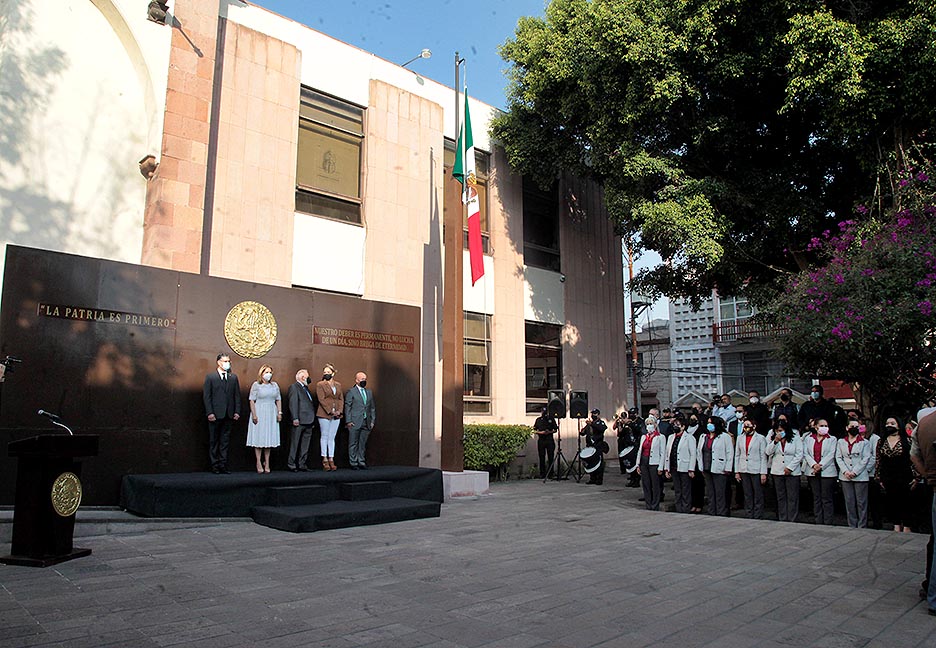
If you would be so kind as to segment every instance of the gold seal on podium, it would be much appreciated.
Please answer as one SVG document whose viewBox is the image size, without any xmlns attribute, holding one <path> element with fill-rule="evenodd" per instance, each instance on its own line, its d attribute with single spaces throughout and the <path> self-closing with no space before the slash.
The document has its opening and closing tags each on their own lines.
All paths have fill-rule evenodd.
<svg viewBox="0 0 936 648">
<path fill-rule="evenodd" d="M 226 316 L 224 326 L 224 333 L 226 340 L 233 351 L 244 358 L 260 358 L 267 354 L 275 343 L 277 334 L 277 327 L 275 319 L 271 311 L 264 305 L 254 301 L 244 301 L 235 305 Z"/>
<path fill-rule="evenodd" d="M 79 507 L 82 496 L 82 487 L 79 479 L 73 472 L 64 472 L 56 478 L 52 485 L 51 496 L 52 505 L 56 513 L 63 517 L 68 517 L 74 514 Z"/>
</svg>

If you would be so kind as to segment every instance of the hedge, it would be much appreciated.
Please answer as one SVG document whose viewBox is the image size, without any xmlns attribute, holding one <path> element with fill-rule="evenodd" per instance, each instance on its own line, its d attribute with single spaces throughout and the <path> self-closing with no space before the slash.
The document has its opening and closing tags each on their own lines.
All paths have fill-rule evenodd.
<svg viewBox="0 0 936 648">
<path fill-rule="evenodd" d="M 464 424 L 464 464 L 466 469 L 496 471 L 500 475 L 532 436 L 533 432 L 531 427 L 523 425 Z"/>
</svg>

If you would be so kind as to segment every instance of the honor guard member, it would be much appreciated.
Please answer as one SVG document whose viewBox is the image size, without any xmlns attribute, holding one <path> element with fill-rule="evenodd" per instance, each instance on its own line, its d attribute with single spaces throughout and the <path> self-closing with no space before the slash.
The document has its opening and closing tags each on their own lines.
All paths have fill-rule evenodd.
<svg viewBox="0 0 936 648">
<path fill-rule="evenodd" d="M 634 430 L 634 425 L 628 413 L 623 412 L 615 418 L 613 426 L 618 442 L 619 461 L 621 474 L 628 474 L 632 473 L 636 470 L 637 444 L 640 437 Z"/>
<path fill-rule="evenodd" d="M 533 427 L 534 432 L 537 436 L 537 445 L 539 464 L 539 473 L 540 479 L 546 479 L 548 470 L 552 467 L 555 457 L 555 447 L 554 433 L 558 431 L 558 425 L 555 419 L 549 416 L 547 407 L 543 407 L 540 415 L 535 421 Z"/>
<path fill-rule="evenodd" d="M 607 426 L 600 416 L 600 410 L 596 409 L 591 410 L 591 417 L 589 421 L 579 434 L 585 437 L 587 447 L 594 447 L 597 451 L 603 455 L 609 451 L 610 447 L 604 440 L 604 434 L 607 429 Z M 601 458 L 599 466 L 591 475 L 588 484 L 600 485 L 603 483 L 604 465 L 603 457 Z"/>
</svg>

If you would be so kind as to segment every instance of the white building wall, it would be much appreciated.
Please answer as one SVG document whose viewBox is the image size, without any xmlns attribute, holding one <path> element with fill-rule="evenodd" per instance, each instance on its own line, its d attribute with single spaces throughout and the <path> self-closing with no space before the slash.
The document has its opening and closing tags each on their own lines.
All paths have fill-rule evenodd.
<svg viewBox="0 0 936 648">
<path fill-rule="evenodd" d="M 0 133 L 0 274 L 3 268 L 7 243 L 136 263 L 141 259 L 142 215 L 146 184 L 137 162 L 147 154 L 159 155 L 168 68 L 171 28 L 146 20 L 146 5 L 133 0 L 0 0 Z"/>
<path fill-rule="evenodd" d="M 672 396 L 674 401 L 690 391 L 707 396 L 719 391 L 718 372 L 719 362 L 712 340 L 712 325 L 714 321 L 714 301 L 708 298 L 698 310 L 694 310 L 688 302 L 671 300 L 669 308 L 671 332 L 672 336 L 671 359 L 674 370 L 672 374 Z"/>
</svg>

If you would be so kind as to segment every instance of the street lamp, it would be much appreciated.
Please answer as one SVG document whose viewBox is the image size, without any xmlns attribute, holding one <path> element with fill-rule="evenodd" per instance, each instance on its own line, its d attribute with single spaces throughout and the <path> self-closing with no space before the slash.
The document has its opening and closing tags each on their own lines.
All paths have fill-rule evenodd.
<svg viewBox="0 0 936 648">
<path fill-rule="evenodd" d="M 401 65 L 401 67 L 407 67 L 411 63 L 419 59 L 427 59 L 431 57 L 432 53 L 428 48 L 424 48 L 419 54 Z"/>
</svg>

